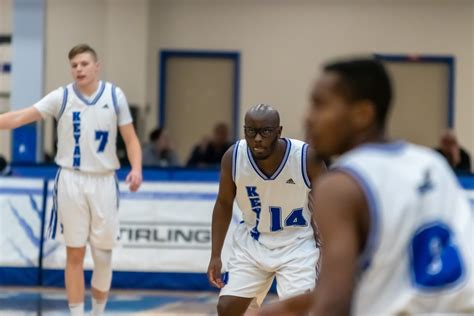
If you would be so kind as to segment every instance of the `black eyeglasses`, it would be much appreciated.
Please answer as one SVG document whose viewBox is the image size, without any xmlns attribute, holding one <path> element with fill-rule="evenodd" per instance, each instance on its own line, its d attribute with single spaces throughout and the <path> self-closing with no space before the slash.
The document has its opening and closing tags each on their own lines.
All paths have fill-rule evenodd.
<svg viewBox="0 0 474 316">
<path fill-rule="evenodd" d="M 244 130 L 245 136 L 252 138 L 256 137 L 257 134 L 259 134 L 263 137 L 266 138 L 272 136 L 273 132 L 279 127 L 268 127 L 258 128 L 248 127 L 244 126 Z"/>
</svg>

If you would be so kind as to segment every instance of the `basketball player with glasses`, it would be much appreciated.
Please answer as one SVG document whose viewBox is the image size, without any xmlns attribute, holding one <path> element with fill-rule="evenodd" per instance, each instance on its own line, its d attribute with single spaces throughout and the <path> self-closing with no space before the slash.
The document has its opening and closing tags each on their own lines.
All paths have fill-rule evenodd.
<svg viewBox="0 0 474 316">
<path fill-rule="evenodd" d="M 271 105 L 259 104 L 246 111 L 244 128 L 245 139 L 240 140 L 227 151 L 222 160 L 219 190 L 212 217 L 212 252 L 208 272 L 208 277 L 211 284 L 221 289 L 217 308 L 219 315 L 242 315 L 253 301 L 258 305 L 262 302 L 274 279 L 277 279 L 277 291 L 280 298 L 286 298 L 310 291 L 315 287 L 317 275 L 316 266 L 320 254 L 313 227 L 309 195 L 312 184 L 311 179 L 315 179 L 326 170 L 324 163 L 316 160 L 315 153 L 308 145 L 300 141 L 281 137 L 280 115 Z M 243 220 L 234 231 L 231 255 L 226 271 L 222 271 L 221 252 L 232 215 L 234 199 L 242 213 Z"/>
</svg>

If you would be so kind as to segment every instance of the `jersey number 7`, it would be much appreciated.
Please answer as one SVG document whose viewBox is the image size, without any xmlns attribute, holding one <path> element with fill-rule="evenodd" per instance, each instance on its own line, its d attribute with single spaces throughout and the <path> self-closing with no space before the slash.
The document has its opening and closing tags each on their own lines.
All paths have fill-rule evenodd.
<svg viewBox="0 0 474 316">
<path fill-rule="evenodd" d="M 109 132 L 107 131 L 96 130 L 95 135 L 95 140 L 97 140 L 99 141 L 99 145 L 97 151 L 99 153 L 104 151 L 108 141 Z"/>
</svg>

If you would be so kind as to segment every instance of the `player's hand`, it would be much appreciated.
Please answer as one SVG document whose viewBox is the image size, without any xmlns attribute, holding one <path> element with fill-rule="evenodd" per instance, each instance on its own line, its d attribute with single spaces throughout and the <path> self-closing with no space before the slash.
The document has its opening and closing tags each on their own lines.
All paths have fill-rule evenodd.
<svg viewBox="0 0 474 316">
<path fill-rule="evenodd" d="M 141 171 L 134 170 L 132 169 L 126 178 L 126 182 L 129 186 L 130 191 L 132 192 L 136 192 L 140 186 L 142 182 L 142 175 Z"/>
<path fill-rule="evenodd" d="M 208 269 L 207 276 L 208 274 L 208 279 L 211 285 L 220 289 L 224 287 L 225 285 L 221 278 L 221 274 L 222 264 L 220 257 L 213 257 L 215 258 L 211 258 Z"/>
</svg>

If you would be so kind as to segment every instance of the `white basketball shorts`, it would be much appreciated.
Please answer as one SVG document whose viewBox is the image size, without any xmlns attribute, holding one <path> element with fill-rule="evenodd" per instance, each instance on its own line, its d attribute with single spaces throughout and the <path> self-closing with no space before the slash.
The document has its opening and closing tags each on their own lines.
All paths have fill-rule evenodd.
<svg viewBox="0 0 474 316">
<path fill-rule="evenodd" d="M 118 183 L 114 172 L 103 174 L 90 173 L 65 168 L 58 170 L 53 191 L 53 210 L 50 222 L 50 232 L 53 239 L 57 233 L 62 235 L 67 247 L 85 247 L 88 241 L 93 246 L 100 249 L 112 249 L 116 244 L 119 238 L 119 221 L 118 210 L 119 202 Z"/>
<path fill-rule="evenodd" d="M 227 271 L 223 275 L 227 284 L 220 290 L 220 296 L 226 295 L 250 298 L 256 298 L 256 304 L 261 305 L 275 277 L 277 282 L 277 292 L 280 299 L 291 297 L 313 290 L 316 284 L 316 266 L 319 256 L 319 251 L 313 238 L 306 238 L 290 245 L 274 249 L 268 249 L 250 236 L 245 224 L 241 224 L 236 229 L 233 236 L 232 253 L 227 265 Z"/>
</svg>

